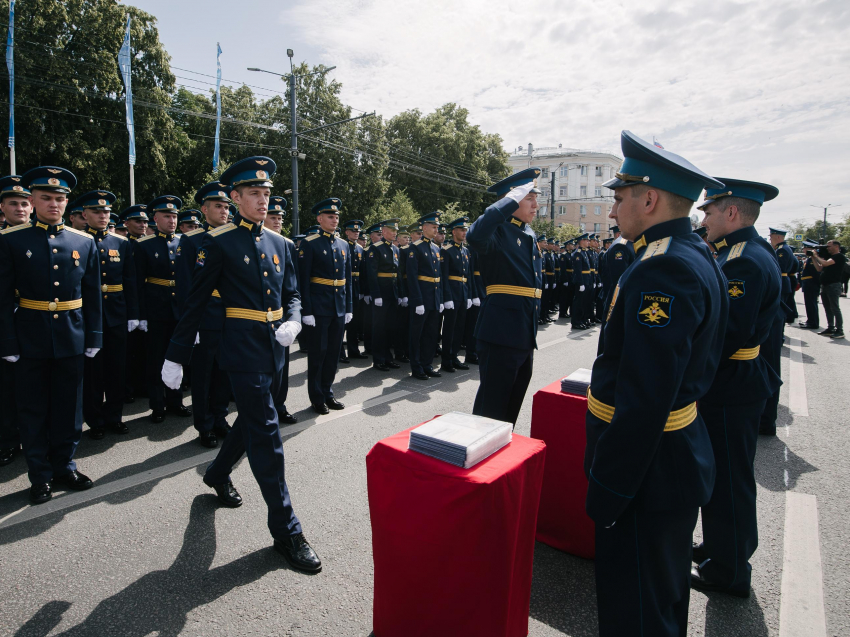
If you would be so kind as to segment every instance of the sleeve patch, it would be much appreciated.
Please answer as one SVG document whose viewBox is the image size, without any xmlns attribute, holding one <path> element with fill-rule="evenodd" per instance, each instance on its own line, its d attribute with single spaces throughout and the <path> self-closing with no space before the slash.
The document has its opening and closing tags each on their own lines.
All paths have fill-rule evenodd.
<svg viewBox="0 0 850 637">
<path fill-rule="evenodd" d="M 206 254 L 204 250 L 199 250 L 197 254 L 196 261 L 196 265 L 200 267 L 204 267 L 205 263 Z"/>
<path fill-rule="evenodd" d="M 742 298 L 745 294 L 745 282 L 742 280 L 728 280 L 728 294 L 731 299 L 738 299 Z"/>
<path fill-rule="evenodd" d="M 637 315 L 637 319 L 640 324 L 649 327 L 666 327 L 671 322 L 672 306 L 675 296 L 659 291 L 645 293 L 641 293 L 641 300 Z"/>
</svg>

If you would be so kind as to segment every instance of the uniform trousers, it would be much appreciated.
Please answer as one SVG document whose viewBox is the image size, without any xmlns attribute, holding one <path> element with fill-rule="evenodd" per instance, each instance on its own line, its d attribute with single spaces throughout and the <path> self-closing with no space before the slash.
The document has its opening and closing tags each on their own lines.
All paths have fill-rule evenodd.
<svg viewBox="0 0 850 637">
<path fill-rule="evenodd" d="M 600 286 L 594 290 L 595 308 L 595 317 L 600 321 L 604 321 L 605 311 L 605 299 L 604 288 L 601 287 L 601 284 L 596 284 Z"/>
<path fill-rule="evenodd" d="M 573 286 L 571 284 L 565 285 L 562 282 L 559 287 L 560 293 L 559 318 L 565 318 L 569 316 L 572 299 Z"/>
<path fill-rule="evenodd" d="M 205 478 L 211 484 L 223 484 L 230 481 L 230 473 L 243 454 L 247 454 L 250 467 L 268 507 L 268 525 L 272 536 L 278 540 L 302 532 L 301 525 L 293 510 L 285 477 L 285 462 L 282 441 L 279 430 L 279 421 L 272 397 L 277 394 L 280 374 L 256 372 L 228 372 L 238 412 L 234 425 L 225 438 L 215 459 L 207 468 Z"/>
<path fill-rule="evenodd" d="M 533 366 L 533 349 L 521 349 L 480 340 L 478 340 L 480 383 L 473 407 L 473 414 L 515 424 L 532 374 Z"/>
<path fill-rule="evenodd" d="M 199 330 L 199 343 L 193 348 L 191 362 L 191 379 L 190 384 L 192 400 L 194 427 L 198 432 L 208 432 L 216 428 L 227 428 L 226 420 L 231 394 L 230 380 L 227 373 L 219 368 L 219 357 L 222 335 L 221 330 Z"/>
<path fill-rule="evenodd" d="M 820 294 L 820 288 L 819 284 L 806 281 L 802 284 L 806 315 L 806 324 L 810 327 L 815 328 L 819 327 L 819 319 L 818 298 Z"/>
<path fill-rule="evenodd" d="M 410 316 L 411 307 L 397 307 L 396 336 L 396 342 L 395 351 L 396 357 L 403 356 L 409 356 L 409 344 Z"/>
<path fill-rule="evenodd" d="M 368 353 L 373 353 L 373 311 L 372 300 L 368 305 L 364 301 L 360 301 L 363 314 L 363 324 L 362 329 L 364 346 L 364 350 Z"/>
<path fill-rule="evenodd" d="M 332 316 L 320 316 L 315 317 L 316 326 L 304 326 L 303 331 L 309 343 L 307 378 L 307 386 L 308 394 L 311 404 L 320 405 L 333 398 L 332 386 L 338 369 L 339 359 L 345 326 L 344 317 Z"/>
<path fill-rule="evenodd" d="M 571 309 L 571 325 L 574 326 L 580 325 L 590 319 L 592 315 L 587 314 L 589 292 L 586 285 L 584 291 L 581 291 L 576 287 Z"/>
<path fill-rule="evenodd" d="M 842 288 L 842 284 L 839 282 L 835 283 L 829 283 L 821 286 L 821 296 L 827 320 L 827 327 L 833 327 L 837 330 L 843 331 L 843 319 L 839 304 L 839 298 Z"/>
<path fill-rule="evenodd" d="M 786 323 L 791 324 L 798 316 L 797 308 L 796 307 L 795 292 L 792 287 L 792 291 L 781 295 L 782 300 L 792 311 L 787 315 L 785 319 Z"/>
<path fill-rule="evenodd" d="M 414 373 L 422 373 L 426 370 L 431 370 L 434 356 L 436 351 L 441 313 L 437 309 L 432 310 L 426 309 L 422 315 L 417 314 L 414 309 L 410 315 L 410 324 L 409 355 L 411 368 Z M 444 345 L 444 351 L 448 348 Z"/>
<path fill-rule="evenodd" d="M 749 560 L 758 546 L 758 535 L 756 505 L 756 482 L 754 476 L 754 462 L 757 446 L 759 424 L 766 400 L 758 400 L 750 403 L 733 405 L 714 405 L 701 401 L 698 409 L 706 425 L 713 449 L 717 469 L 714 488 L 710 501 L 702 507 L 702 525 L 705 551 L 709 558 L 700 568 L 712 582 L 727 584 L 730 589 L 742 592 L 749 591 L 751 575 Z"/>
<path fill-rule="evenodd" d="M 176 325 L 176 321 L 149 321 L 146 343 L 146 369 L 148 384 L 148 393 L 150 406 L 153 411 L 164 411 L 166 404 L 170 407 L 178 407 L 182 405 L 182 392 L 165 387 L 161 377 L 161 372 L 168 346 Z"/>
<path fill-rule="evenodd" d="M 442 355 L 442 361 L 444 365 L 451 366 L 453 360 L 457 359 L 463 341 L 465 326 L 468 315 L 468 311 L 466 307 L 466 301 L 461 301 L 456 302 L 458 303 L 453 310 L 444 310 L 444 314 L 442 335 L 443 350 Z"/>
<path fill-rule="evenodd" d="M 0 449 L 16 449 L 20 447 L 20 440 L 17 409 L 16 403 L 15 372 L 16 363 L 10 363 L 4 360 L 0 360 L 0 386 L 2 393 L 0 400 Z"/>
<path fill-rule="evenodd" d="M 349 357 L 356 356 L 360 352 L 358 343 L 362 330 L 363 312 L 361 303 L 358 299 L 358 294 L 354 291 L 352 295 L 353 301 L 353 318 L 345 327 L 345 337 L 347 353 Z"/>
<path fill-rule="evenodd" d="M 19 430 L 25 458 L 27 462 L 29 479 L 32 484 L 42 484 L 76 470 L 76 465 L 73 458 L 82 433 L 82 418 L 84 354 L 54 359 L 38 359 L 21 357 L 15 364 L 15 385 L 18 396 L 29 398 L 17 402 Z M 39 396 L 32 396 L 35 388 L 41 392 Z"/>
<path fill-rule="evenodd" d="M 473 305 L 467 312 L 463 334 L 463 342 L 467 359 L 471 356 L 477 356 L 477 339 L 473 336 L 480 311 L 480 306 Z"/>
<path fill-rule="evenodd" d="M 384 364 L 393 360 L 393 355 L 390 349 L 396 338 L 397 324 L 397 301 L 389 295 L 380 307 L 374 305 L 374 298 L 372 302 L 372 338 L 371 346 L 373 357 L 373 362 L 377 364 Z"/>
<path fill-rule="evenodd" d="M 290 354 L 290 346 L 284 349 L 284 364 L 273 400 L 275 407 L 278 412 L 287 411 L 285 404 L 288 396 L 289 382 Z"/>
<path fill-rule="evenodd" d="M 771 327 L 767 340 L 761 344 L 760 354 L 778 376 L 781 376 L 781 352 L 784 336 L 784 314 L 778 314 Z M 775 434 L 780 391 L 778 388 L 773 395 L 767 398 L 764 410 L 761 416 L 759 432 L 766 434 Z"/>
<path fill-rule="evenodd" d="M 128 333 L 127 339 L 125 384 L 126 388 L 125 393 L 126 397 L 141 397 L 147 395 L 146 350 L 147 334 L 138 328 L 132 332 Z"/>
<path fill-rule="evenodd" d="M 85 357 L 84 364 L 83 416 L 89 427 L 94 429 L 121 423 L 124 403 L 127 342 L 128 333 L 125 322 L 113 327 L 103 326 L 103 347 L 94 358 Z"/>
</svg>

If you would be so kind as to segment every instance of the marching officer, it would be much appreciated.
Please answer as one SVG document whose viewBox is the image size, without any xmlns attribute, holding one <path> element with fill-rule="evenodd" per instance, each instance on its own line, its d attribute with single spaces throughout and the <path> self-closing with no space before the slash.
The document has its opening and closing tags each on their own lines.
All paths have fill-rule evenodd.
<svg viewBox="0 0 850 637">
<path fill-rule="evenodd" d="M 443 288 L 441 284 L 442 269 L 439 251 L 434 249 L 434 241 L 439 228 L 439 212 L 435 211 L 419 218 L 418 222 L 422 229 L 422 237 L 413 243 L 407 254 L 407 264 L 405 268 L 408 305 L 414 310 L 410 315 L 410 337 L 409 354 L 412 376 L 421 380 L 426 380 L 430 377 L 441 377 L 441 372 L 433 370 L 432 363 L 436 352 L 440 313 L 444 310 L 443 295 Z"/>
<path fill-rule="evenodd" d="M 699 408 L 711 441 L 717 470 L 712 497 L 702 508 L 703 543 L 694 545 L 691 587 L 705 591 L 720 591 L 746 599 L 750 594 L 751 568 L 749 560 L 758 546 L 758 538 L 754 465 L 760 420 L 766 401 L 782 385 L 779 376 L 758 353 L 780 314 L 781 275 L 770 246 L 753 228 L 763 204 L 778 196 L 778 190 L 770 185 L 734 179 L 718 178 L 724 185 L 722 189 L 708 189 L 700 208 L 706 214 L 703 223 L 718 255 L 716 262 L 728 281 L 729 312 L 719 368 L 708 393 L 700 399 Z"/>
<path fill-rule="evenodd" d="M 117 198 L 113 193 L 106 191 L 91 191 L 80 199 L 88 232 L 93 237 L 100 265 L 101 277 L 103 344 L 96 356 L 84 360 L 83 414 L 93 439 L 102 439 L 107 429 L 118 434 L 125 434 L 130 430 L 122 420 L 126 378 L 127 346 L 128 335 L 139 327 L 139 313 L 136 287 L 137 283 L 132 245 L 128 239 L 107 231 L 112 206 Z"/>
<path fill-rule="evenodd" d="M 811 254 L 812 248 L 815 244 L 804 241 L 803 244 L 806 250 L 806 258 L 802 269 L 801 278 L 801 283 L 806 311 L 806 321 L 799 323 L 799 327 L 806 329 L 819 329 L 819 318 L 818 299 L 820 295 L 820 274 L 816 268 Z"/>
<path fill-rule="evenodd" d="M 479 257 L 477 265 L 486 288 L 475 331 L 479 358 L 480 384 L 473 407 L 474 414 L 515 424 L 532 374 L 539 315 L 539 300 L 542 294 L 542 262 L 535 235 L 529 224 L 537 216 L 537 195 L 541 192 L 535 185 L 542 169 L 533 167 L 517 173 L 489 187 L 488 191 L 500 197 L 470 227 L 466 238 Z"/>
<path fill-rule="evenodd" d="M 370 229 L 373 243 L 369 246 L 365 257 L 372 308 L 372 335 L 373 367 L 380 371 L 387 371 L 391 368 L 396 369 L 400 367 L 394 360 L 390 347 L 396 338 L 397 325 L 399 249 L 391 244 L 397 236 L 399 218 L 386 219 Z M 375 227 L 379 229 L 381 239 L 376 240 Z"/>
<path fill-rule="evenodd" d="M 146 354 L 145 347 L 147 334 L 139 327 L 128 334 L 127 341 L 127 352 L 125 370 L 125 393 L 124 402 L 128 404 L 135 402 L 135 396 L 143 396 L 147 394 Z M 147 206 L 143 204 L 138 204 L 124 209 L 119 216 L 127 231 L 127 237 L 133 247 L 133 259 L 135 267 L 135 242 L 145 236 L 148 222 L 147 211 Z M 137 279 L 136 292 L 138 305 L 138 296 L 141 292 L 138 287 L 138 277 Z"/>
<path fill-rule="evenodd" d="M 592 316 L 593 276 L 591 256 L 588 249 L 589 241 L 589 234 L 585 233 L 576 238 L 577 247 L 573 253 L 572 260 L 572 281 L 574 297 L 571 312 L 571 323 L 572 329 L 581 330 L 590 328 Z"/>
<path fill-rule="evenodd" d="M 306 237 L 298 251 L 298 269 L 302 311 L 302 323 L 305 327 L 304 336 L 309 342 L 307 381 L 308 394 L 313 410 L 320 414 L 328 414 L 330 409 L 342 410 L 345 406 L 334 397 L 332 385 L 337 371 L 345 327 L 352 319 L 351 259 L 347 243 L 336 235 L 341 207 L 341 199 L 329 198 L 312 207 L 322 232 Z"/>
<path fill-rule="evenodd" d="M 92 481 L 77 470 L 73 457 L 82 433 L 83 356 L 94 357 L 102 346 L 101 283 L 98 255 L 92 235 L 69 228 L 62 222 L 69 195 L 76 183 L 76 177 L 64 168 L 45 166 L 32 169 L 22 176 L 22 186 L 31 192 L 35 218 L 30 222 L 7 228 L 0 233 L 0 357 L 13 364 L 17 396 L 27 396 L 37 389 L 43 390 L 37 398 L 17 402 L 18 426 L 31 485 L 29 496 L 33 505 L 46 502 L 52 498 L 52 484 L 75 490 L 91 489 Z"/>
<path fill-rule="evenodd" d="M 216 448 L 220 439 L 226 436 L 230 428 L 226 421 L 231 392 L 229 379 L 226 372 L 221 369 L 221 340 L 225 317 L 224 306 L 218 291 L 214 290 L 202 318 L 191 360 L 190 388 L 192 399 L 193 422 L 199 436 L 199 443 L 206 448 Z M 216 180 L 206 184 L 195 193 L 194 200 L 199 205 L 204 218 L 204 225 L 183 234 L 179 239 L 176 251 L 175 268 L 176 300 L 179 316 L 183 314 L 191 288 L 195 264 L 205 233 L 227 223 L 230 200 L 225 185 Z M 197 211 L 191 215 L 197 218 Z M 185 218 L 181 212 L 180 219 Z"/>
<path fill-rule="evenodd" d="M 363 248 L 357 243 L 364 221 L 355 219 L 345 223 L 343 227 L 348 246 L 347 251 L 349 256 L 352 281 L 351 288 L 353 318 L 345 327 L 345 334 L 347 353 L 342 352 L 341 362 L 348 363 L 352 359 L 364 359 L 369 357 L 359 351 L 359 335 L 362 331 L 363 316 L 364 312 L 363 293 L 361 286 L 361 275 L 364 253 Z"/>
<path fill-rule="evenodd" d="M 442 335 L 443 349 L 441 371 L 454 372 L 455 369 L 468 370 L 469 366 L 461 362 L 458 357 L 463 341 L 468 312 L 472 305 L 472 300 L 475 296 L 473 279 L 468 248 L 464 244 L 468 228 L 468 217 L 460 217 L 447 224 L 447 229 L 450 239 L 442 247 L 443 264 L 442 273 L 446 280 L 448 295 L 444 300 L 444 319 Z M 447 308 L 447 301 L 452 304 L 452 308 Z"/>
<path fill-rule="evenodd" d="M 233 221 L 203 234 L 203 241 L 197 255 L 191 290 L 162 367 L 163 381 L 175 391 L 180 385 L 183 365 L 188 364 L 197 332 L 214 289 L 218 290 L 225 308 L 225 323 L 222 331 L 221 366 L 229 375 L 238 412 L 233 428 L 223 441 L 216 459 L 207 467 L 203 482 L 215 490 L 220 501 L 227 506 L 238 507 L 243 501 L 229 478 L 233 467 L 245 453 L 269 510 L 268 523 L 276 551 L 282 554 L 293 568 L 310 572 L 321 571 L 321 562 L 304 537 L 300 523 L 293 510 L 285 477 L 285 462 L 274 398 L 284 363 L 284 348 L 290 346 L 301 329 L 301 307 L 293 265 L 292 244 L 276 233 L 264 231 L 263 222 L 267 213 L 275 163 L 268 157 L 252 157 L 233 163 L 220 177 L 239 209 Z"/>
<path fill-rule="evenodd" d="M 182 403 L 182 393 L 178 390 L 165 388 L 159 373 L 179 315 L 176 293 L 176 257 L 179 239 L 174 233 L 177 223 L 177 214 L 182 205 L 182 199 L 172 195 L 162 195 L 148 204 L 148 208 L 153 214 L 156 232 L 136 241 L 134 252 L 136 261 L 140 322 L 140 329 L 148 334 L 145 345 L 148 395 L 152 411 L 151 422 L 162 423 L 165 419 L 166 410 L 179 417 L 191 417 L 192 411 Z"/>
<path fill-rule="evenodd" d="M 708 391 L 721 357 L 729 301 L 724 277 L 704 244 L 692 231 L 688 213 L 704 187 L 719 188 L 723 185 L 679 156 L 646 143 L 628 131 L 622 131 L 622 148 L 625 160 L 616 177 L 602 185 L 614 190 L 615 204 L 609 216 L 617 221 L 624 237 L 635 242 L 637 261 L 623 276 L 607 314 L 601 354 L 594 361 L 588 399 L 585 469 L 589 482 L 585 509 L 595 523 L 595 569 L 600 637 L 629 635 L 682 636 L 687 632 L 690 580 L 691 540 L 700 507 L 708 502 L 714 482 L 714 458 L 706 427 L 695 403 Z"/>
</svg>

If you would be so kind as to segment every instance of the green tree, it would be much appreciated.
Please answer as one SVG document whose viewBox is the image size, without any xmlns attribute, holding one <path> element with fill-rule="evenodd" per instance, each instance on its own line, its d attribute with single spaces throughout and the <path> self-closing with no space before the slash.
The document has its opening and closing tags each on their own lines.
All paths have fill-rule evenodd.
<svg viewBox="0 0 850 637">
<path fill-rule="evenodd" d="M 533 220 L 530 225 L 537 235 L 545 234 L 547 238 L 553 238 L 560 242 L 577 236 L 581 233 L 578 227 L 565 223 L 560 226 L 556 226 L 550 219 L 537 217 Z"/>
<path fill-rule="evenodd" d="M 401 191 L 396 191 L 394 195 L 377 206 L 375 210 L 366 215 L 365 221 L 367 226 L 374 224 L 385 219 L 400 218 L 399 227 L 407 226 L 415 222 L 420 216 L 413 206 L 412 202 L 405 192 Z"/>
</svg>

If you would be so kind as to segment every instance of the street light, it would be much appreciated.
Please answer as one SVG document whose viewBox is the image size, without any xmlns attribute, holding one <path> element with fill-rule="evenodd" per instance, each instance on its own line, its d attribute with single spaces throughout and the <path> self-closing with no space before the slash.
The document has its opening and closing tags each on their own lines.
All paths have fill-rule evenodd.
<svg viewBox="0 0 850 637">
<path fill-rule="evenodd" d="M 831 207 L 840 207 L 841 204 L 836 205 L 832 204 L 828 204 L 825 206 L 810 205 L 810 207 L 823 208 L 824 216 L 823 220 L 822 233 L 821 243 L 825 243 L 827 235 L 827 210 Z"/>
</svg>

